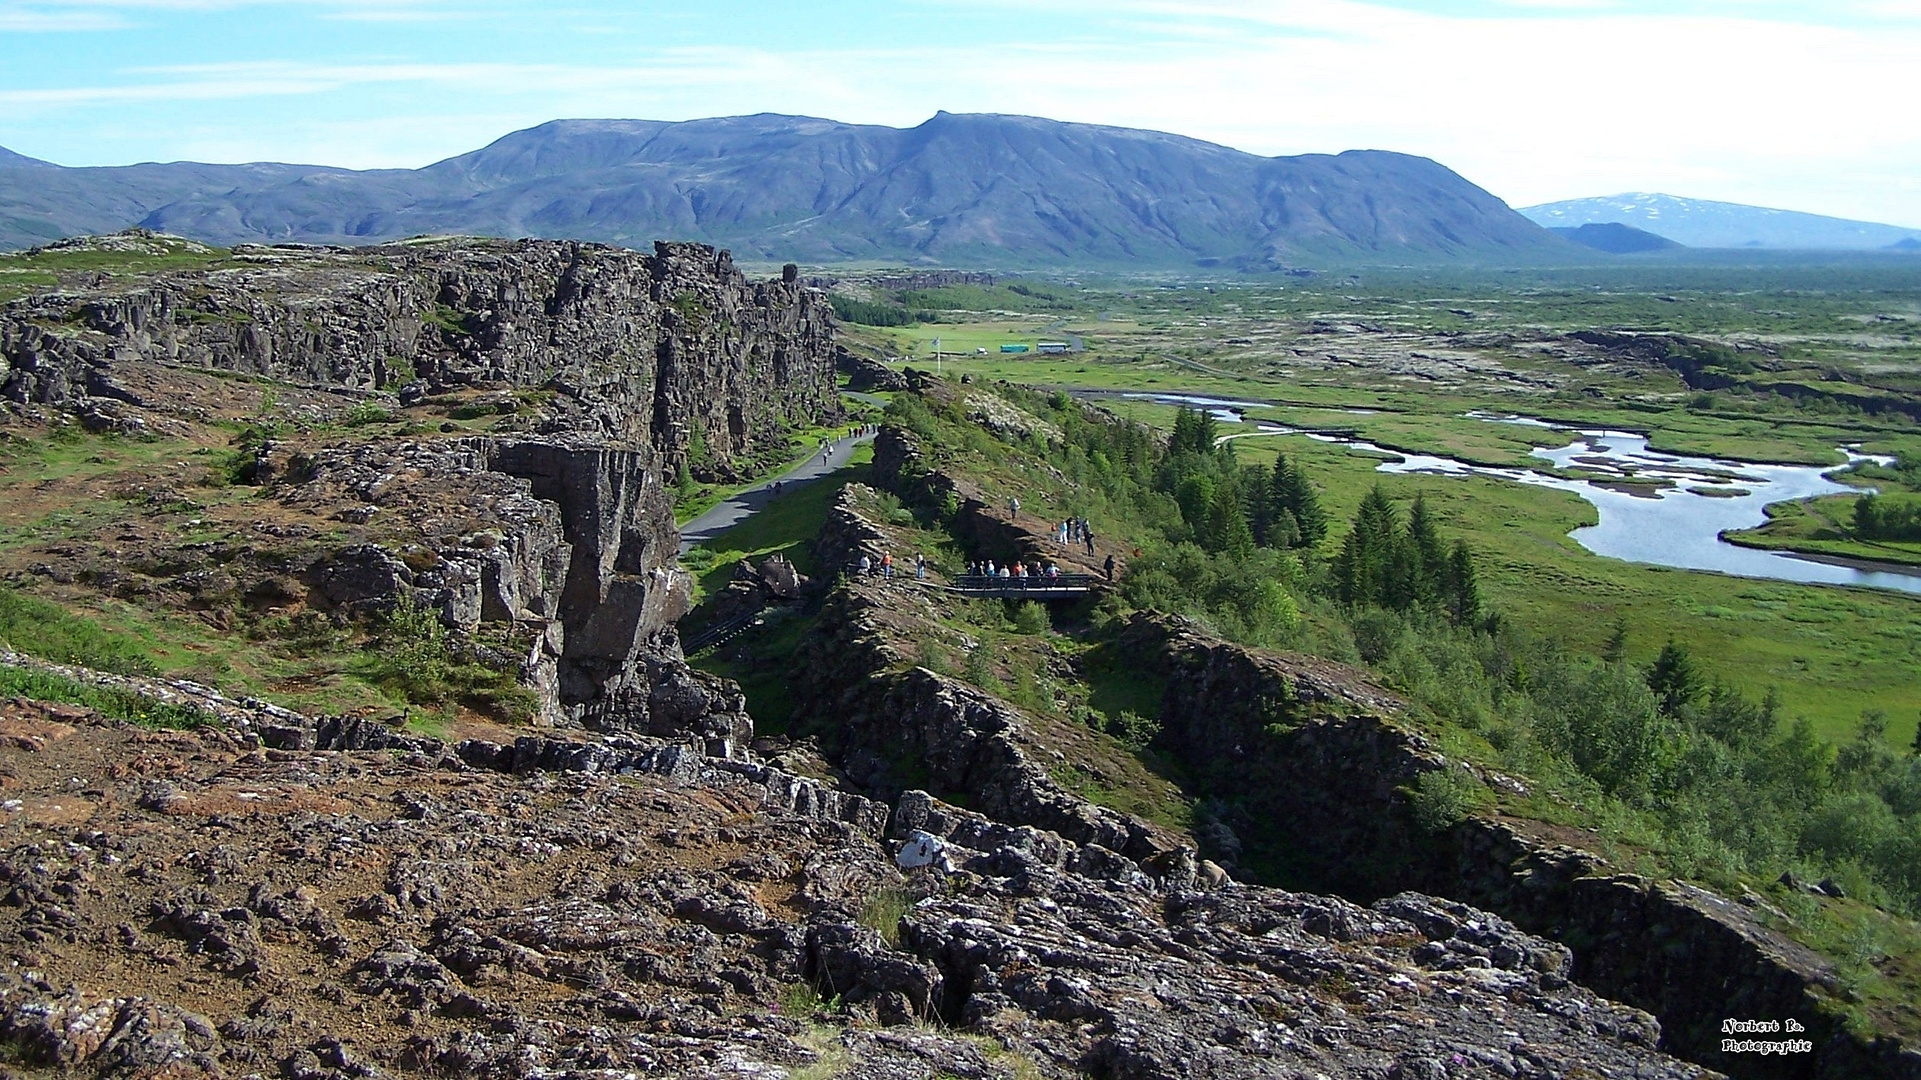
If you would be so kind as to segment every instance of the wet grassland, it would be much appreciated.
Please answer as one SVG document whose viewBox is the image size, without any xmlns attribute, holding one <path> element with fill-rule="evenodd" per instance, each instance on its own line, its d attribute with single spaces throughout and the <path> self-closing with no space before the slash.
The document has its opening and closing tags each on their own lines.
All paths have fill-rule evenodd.
<svg viewBox="0 0 1921 1080">
<path fill-rule="evenodd" d="M 1875 262 L 1819 267 L 1726 266 L 1471 273 L 1368 272 L 1353 280 L 1184 283 L 1047 282 L 925 291 L 905 297 L 925 321 L 894 327 L 849 327 L 872 348 L 930 370 L 938 336 L 943 374 L 1101 393 L 1114 411 L 1165 428 L 1176 407 L 1138 394 L 1203 395 L 1247 404 L 1225 435 L 1263 424 L 1349 434 L 1389 450 L 1442 455 L 1470 464 L 1600 478 L 1581 469 L 1557 470 L 1531 451 L 1566 444 L 1575 435 L 1477 418 L 1492 414 L 1539 418 L 1574 428 L 1646 432 L 1650 451 L 1742 461 L 1844 466 L 1844 444 L 1910 467 L 1861 466 L 1836 478 L 1894 496 L 1921 488 L 1913 464 L 1921 459 L 1921 264 Z M 1235 440 L 1240 459 L 1258 465 L 1283 452 L 1311 468 L 1331 514 L 1344 521 L 1376 482 L 1403 501 L 1423 494 L 1447 528 L 1468 539 L 1483 563 L 1481 586 L 1499 609 L 1574 648 L 1596 651 L 1622 626 L 1633 657 L 1649 659 L 1670 639 L 1685 645 L 1709 672 L 1760 693 L 1776 689 L 1786 716 L 1804 715 L 1829 739 L 1849 736 L 1869 709 L 1887 714 L 1891 738 L 1906 743 L 1921 717 L 1921 599 L 1888 591 L 1741 578 L 1625 562 L 1588 553 L 1567 534 L 1598 519 L 1594 508 L 1574 494 L 1485 477 L 1377 474 L 1378 458 L 1292 434 Z M 1738 541 L 1897 565 L 1913 561 L 1912 544 L 1850 536 L 1851 495 L 1774 506 L 1775 523 Z M 1063 355 L 1001 354 L 1000 344 L 1079 340 L 1084 351 Z"/>
</svg>

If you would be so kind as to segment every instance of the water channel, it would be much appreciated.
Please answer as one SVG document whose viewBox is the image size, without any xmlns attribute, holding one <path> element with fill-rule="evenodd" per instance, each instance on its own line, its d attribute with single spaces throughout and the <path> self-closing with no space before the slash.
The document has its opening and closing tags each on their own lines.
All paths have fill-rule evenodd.
<svg viewBox="0 0 1921 1080">
<path fill-rule="evenodd" d="M 1921 570 L 1871 569 L 1733 545 L 1719 538 L 1722 532 L 1752 528 L 1765 522 L 1765 505 L 1824 495 L 1859 491 L 1827 477 L 1834 468 L 1754 463 L 1664 454 L 1649 450 L 1645 435 L 1617 431 L 1572 429 L 1530 418 L 1472 413 L 1470 417 L 1489 422 L 1520 424 L 1556 434 L 1558 446 L 1537 446 L 1531 454 L 1556 467 L 1595 473 L 1595 479 L 1572 479 L 1528 469 L 1479 466 L 1448 457 L 1391 450 L 1345 435 L 1306 431 L 1255 419 L 1254 430 L 1227 434 L 1225 439 L 1265 436 L 1301 436 L 1384 457 L 1378 472 L 1490 477 L 1573 492 L 1597 508 L 1599 524 L 1577 528 L 1568 535 L 1596 555 L 1653 565 L 1804 583 L 1867 586 L 1921 594 Z M 1183 395 L 1132 393 L 1121 396 L 1208 409 L 1218 419 L 1232 423 L 1249 422 L 1245 410 L 1268 407 L 1259 403 Z M 1845 449 L 1850 461 L 1868 457 Z M 1646 481 L 1667 481 L 1657 488 Z"/>
</svg>

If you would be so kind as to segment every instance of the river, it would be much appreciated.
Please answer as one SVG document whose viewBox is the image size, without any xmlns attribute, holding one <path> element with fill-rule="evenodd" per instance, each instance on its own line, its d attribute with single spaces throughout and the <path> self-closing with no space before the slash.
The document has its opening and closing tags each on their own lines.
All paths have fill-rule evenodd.
<svg viewBox="0 0 1921 1080">
<path fill-rule="evenodd" d="M 1764 522 L 1766 505 L 1816 496 L 1860 491 L 1828 478 L 1835 467 L 1780 465 L 1664 454 L 1648 450 L 1646 436 L 1629 432 L 1571 429 L 1533 418 L 1473 413 L 1474 420 L 1523 425 L 1554 433 L 1565 444 L 1535 447 L 1533 456 L 1561 469 L 1586 470 L 1597 479 L 1570 479 L 1529 469 L 1477 466 L 1448 457 L 1391 450 L 1354 438 L 1304 431 L 1256 420 L 1254 431 L 1230 433 L 1222 438 L 1298 435 L 1384 456 L 1380 472 L 1491 477 L 1572 492 L 1596 507 L 1599 524 L 1574 529 L 1569 535 L 1584 548 L 1601 556 L 1654 565 L 1803 583 L 1866 586 L 1921 594 L 1921 572 L 1864 569 L 1730 544 L 1720 534 L 1756 527 Z M 1208 409 L 1224 421 L 1239 423 L 1256 403 L 1180 395 L 1127 395 Z M 1624 483 L 1628 479 L 1669 481 L 1666 487 Z M 1851 461 L 1868 457 L 1843 448 Z"/>
</svg>

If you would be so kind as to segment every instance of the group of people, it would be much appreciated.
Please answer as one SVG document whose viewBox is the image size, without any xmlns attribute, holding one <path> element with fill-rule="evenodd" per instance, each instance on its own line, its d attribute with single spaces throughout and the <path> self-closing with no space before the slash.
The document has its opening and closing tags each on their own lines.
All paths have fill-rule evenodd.
<svg viewBox="0 0 1921 1080">
<path fill-rule="evenodd" d="M 862 576 L 878 574 L 884 578 L 891 579 L 894 566 L 894 558 L 892 552 L 885 552 L 877 560 L 865 552 L 860 557 L 857 564 L 858 573 Z M 918 553 L 915 556 L 915 577 L 920 580 L 926 580 L 928 565 L 924 554 Z"/>
<path fill-rule="evenodd" d="M 1025 563 L 1018 561 L 1006 564 L 998 564 L 992 560 L 980 560 L 969 565 L 968 573 L 974 576 L 1017 580 L 1023 584 L 1030 580 L 1053 582 L 1060 578 L 1061 572 L 1056 564 L 1050 563 L 1043 567 L 1040 562 Z"/>
<path fill-rule="evenodd" d="M 820 445 L 820 456 L 824 459 L 845 440 L 852 439 L 856 440 L 878 434 L 878 424 L 862 424 L 853 428 L 846 434 L 838 437 L 828 438 L 823 438 Z"/>
<path fill-rule="evenodd" d="M 1088 555 L 1095 555 L 1095 544 L 1094 535 L 1086 519 L 1077 517 L 1063 520 L 1055 525 L 1055 540 L 1063 546 L 1074 545 L 1083 545 Z"/>
</svg>

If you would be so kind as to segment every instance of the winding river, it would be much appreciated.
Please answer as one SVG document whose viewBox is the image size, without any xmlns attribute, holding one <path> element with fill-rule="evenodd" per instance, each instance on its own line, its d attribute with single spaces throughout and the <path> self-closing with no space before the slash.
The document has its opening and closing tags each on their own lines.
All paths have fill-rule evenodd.
<svg viewBox="0 0 1921 1080">
<path fill-rule="evenodd" d="M 1532 455 L 1556 467 L 1595 473 L 1595 479 L 1570 479 L 1529 469 L 1477 466 L 1448 457 L 1389 450 L 1361 440 L 1254 421 L 1254 430 L 1229 433 L 1222 440 L 1264 436 L 1301 436 L 1383 456 L 1378 472 L 1491 477 L 1572 492 L 1596 507 L 1599 521 L 1569 533 L 1582 547 L 1598 555 L 1652 565 L 1813 584 L 1866 586 L 1921 594 L 1921 574 L 1856 567 L 1734 545 L 1721 539 L 1722 532 L 1754 528 L 1766 520 L 1763 508 L 1769 504 L 1861 490 L 1837 483 L 1826 475 L 1835 467 L 1776 465 L 1664 454 L 1649 450 L 1646 436 L 1627 432 L 1569 429 L 1532 418 L 1474 414 L 1473 419 L 1535 427 L 1568 440 L 1564 445 L 1534 448 Z M 1247 408 L 1266 407 L 1256 403 L 1180 395 L 1127 394 L 1132 397 L 1205 408 L 1227 422 L 1244 423 Z M 1666 480 L 1669 486 L 1654 488 L 1645 481 Z M 1844 449 L 1851 461 L 1868 457 Z"/>
</svg>

